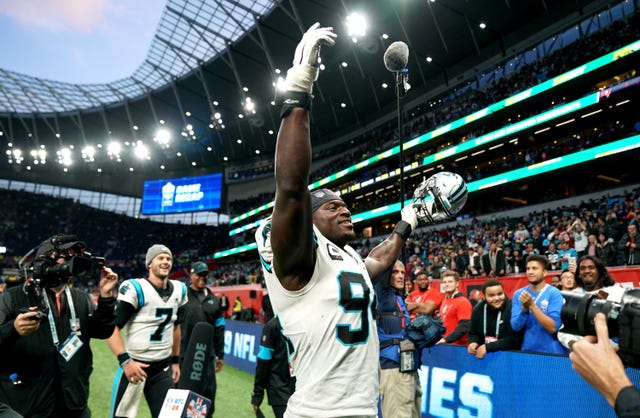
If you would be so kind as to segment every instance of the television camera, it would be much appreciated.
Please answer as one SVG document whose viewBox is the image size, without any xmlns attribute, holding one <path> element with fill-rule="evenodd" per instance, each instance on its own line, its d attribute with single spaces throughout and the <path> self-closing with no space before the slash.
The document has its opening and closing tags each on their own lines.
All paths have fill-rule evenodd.
<svg viewBox="0 0 640 418">
<path fill-rule="evenodd" d="M 563 325 L 562 332 L 583 336 L 590 335 L 596 335 L 594 324 L 595 316 L 599 311 L 605 315 L 610 338 L 617 338 L 619 346 L 618 354 L 626 365 L 636 368 L 640 367 L 640 288 L 625 290 L 618 295 L 596 294 L 587 293 L 583 294 L 567 291 L 561 291 L 565 301 L 561 313 L 561 317 Z"/>
<path fill-rule="evenodd" d="M 24 280 L 23 287 L 24 292 L 35 296 L 41 303 L 37 318 L 41 319 L 46 316 L 47 312 L 46 304 L 42 303 L 44 295 L 43 289 L 52 288 L 68 283 L 71 277 L 91 277 L 95 272 L 99 272 L 104 265 L 105 261 L 104 257 L 97 257 L 86 251 L 86 246 L 84 242 L 78 241 L 76 235 L 67 235 L 59 234 L 52 237 L 33 248 L 21 258 L 19 265 L 20 273 Z"/>
</svg>

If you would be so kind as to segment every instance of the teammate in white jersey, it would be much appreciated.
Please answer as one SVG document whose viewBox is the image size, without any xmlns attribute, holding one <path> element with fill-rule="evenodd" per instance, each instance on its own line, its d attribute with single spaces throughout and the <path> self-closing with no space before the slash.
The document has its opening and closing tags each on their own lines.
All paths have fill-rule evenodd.
<svg viewBox="0 0 640 418">
<path fill-rule="evenodd" d="M 306 32 L 295 53 L 294 65 L 288 72 L 286 81 L 287 91 L 282 98 L 282 120 L 276 146 L 275 169 L 276 191 L 275 204 L 271 219 L 258 229 L 256 237 L 270 298 L 283 327 L 284 335 L 288 338 L 293 371 L 297 379 L 295 392 L 289 400 L 285 417 L 377 417 L 379 366 L 379 346 L 372 311 L 374 293 L 370 278 L 390 267 L 396 260 L 403 243 L 417 224 L 417 217 L 411 205 L 402 210 L 402 219 L 388 238 L 374 249 L 364 261 L 347 243 L 356 238 L 350 214 L 344 201 L 336 194 L 324 188 L 310 193 L 307 187 L 311 162 L 309 115 L 312 85 L 318 74 L 320 44 L 334 45 L 336 36 L 330 28 L 322 28 L 316 23 Z"/>
<path fill-rule="evenodd" d="M 116 327 L 114 333 L 107 341 L 112 352 L 116 355 L 121 366 L 116 375 L 114 399 L 110 416 L 115 417 L 136 417 L 139 401 L 143 391 L 153 418 L 158 416 L 168 389 L 173 388 L 179 379 L 180 371 L 178 360 L 181 336 L 180 325 L 176 323 L 178 308 L 187 303 L 187 290 L 184 283 L 168 279 L 172 264 L 172 253 L 165 245 L 156 244 L 147 249 L 146 262 L 150 277 L 143 279 L 133 279 L 124 281 L 119 288 L 118 303 L 116 310 Z M 126 345 L 123 341 L 121 330 L 124 330 Z"/>
</svg>

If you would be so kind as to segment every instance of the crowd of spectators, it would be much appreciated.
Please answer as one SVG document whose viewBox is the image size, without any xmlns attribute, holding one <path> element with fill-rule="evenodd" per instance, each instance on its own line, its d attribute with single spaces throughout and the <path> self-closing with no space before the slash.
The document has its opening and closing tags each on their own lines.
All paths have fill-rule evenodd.
<svg viewBox="0 0 640 418">
<path fill-rule="evenodd" d="M 577 205 L 559 207 L 541 212 L 533 212 L 521 217 L 494 217 L 484 220 L 473 219 L 469 222 L 421 228 L 407 241 L 406 252 L 409 273 L 424 268 L 430 276 L 437 279 L 444 270 L 456 270 L 462 278 L 476 275 L 469 268 L 469 257 L 489 252 L 492 243 L 503 252 L 506 266 L 502 274 L 524 273 L 526 256 L 533 253 L 545 255 L 550 261 L 550 271 L 561 271 L 567 267 L 563 254 L 591 254 L 600 257 L 607 266 L 640 265 L 640 254 L 628 244 L 640 238 L 637 234 L 637 226 L 640 222 L 640 187 L 631 191 L 620 195 L 608 195 L 584 201 Z M 104 256 L 122 278 L 141 277 L 145 274 L 143 257 L 150 242 L 164 242 L 174 250 L 176 263 L 174 269 L 179 269 L 198 259 L 211 259 L 213 251 L 228 247 L 228 228 L 224 226 L 177 225 L 165 224 L 136 219 L 91 208 L 66 199 L 47 197 L 31 193 L 5 190 L 1 192 L 6 203 L 0 211 L 0 240 L 8 250 L 2 259 L 2 267 L 16 268 L 20 256 L 43 240 L 59 232 L 77 235 L 79 239 L 86 241 L 92 254 Z M 229 264 L 218 264 L 211 274 L 212 285 L 219 286 L 249 284 L 264 284 L 259 260 L 253 258 L 249 261 Z M 353 243 L 354 247 L 364 256 L 378 243 L 377 238 L 369 238 Z M 88 289 L 97 284 L 90 282 L 77 284 Z"/>
<path fill-rule="evenodd" d="M 484 153 L 477 163 L 469 163 L 465 168 L 457 167 L 451 168 L 469 182 L 492 176 L 501 173 L 543 162 L 600 145 L 608 141 L 620 139 L 640 132 L 640 124 L 633 119 L 635 115 L 631 114 L 631 119 L 625 119 L 624 115 L 618 112 L 619 119 L 613 121 L 606 118 L 602 123 L 577 131 L 568 130 L 565 136 L 558 136 L 556 132 L 547 136 L 538 136 L 535 141 L 531 140 L 521 140 L 508 144 L 501 153 L 496 154 L 489 160 Z M 385 205 L 392 201 L 398 201 L 400 197 L 398 188 L 383 188 L 374 193 L 366 194 L 363 198 L 352 201 L 346 197 L 350 204 L 350 210 L 354 213 L 359 213 Z M 390 166 L 383 165 L 375 169 L 364 172 L 346 182 L 335 187 L 335 189 L 342 189 L 376 177 L 391 170 Z M 233 237 L 237 246 L 252 240 L 254 231 L 251 230 Z M 273 194 L 263 193 L 259 202 L 253 208 L 271 201 Z M 551 194 L 546 197 L 552 199 L 562 198 L 562 191 L 558 190 L 556 194 Z M 411 158 L 417 162 L 429 152 L 417 154 Z"/>
<path fill-rule="evenodd" d="M 0 190 L 0 197 L 4 203 L 0 211 L 0 242 L 7 249 L 0 262 L 0 267 L 17 267 L 17 261 L 32 248 L 44 240 L 58 233 L 77 235 L 78 239 L 86 242 L 87 248 L 93 255 L 106 257 L 114 266 L 121 278 L 141 277 L 146 274 L 144 259 L 147 248 L 154 242 L 162 242 L 174 251 L 174 267 L 188 266 L 190 262 L 201 259 L 211 258 L 214 252 L 229 247 L 228 224 L 219 226 L 170 224 L 134 218 L 87 206 L 70 199 L 13 190 Z"/>
<path fill-rule="evenodd" d="M 520 68 L 507 76 L 501 76 L 501 71 L 496 71 L 493 81 L 480 87 L 470 81 L 467 87 L 454 89 L 442 98 L 418 106 L 408 112 L 410 119 L 404 126 L 405 134 L 412 138 L 481 109 L 489 105 L 565 72 L 624 45 L 636 40 L 640 37 L 640 15 L 636 14 L 627 21 L 616 21 L 600 31 L 579 39 L 569 45 Z M 349 146 L 353 151 L 345 154 L 341 152 L 341 158 L 331 160 L 315 169 L 311 175 L 313 181 L 319 180 L 346 167 L 366 159 L 398 144 L 398 137 L 395 123 L 390 122 L 350 141 Z M 232 214 L 236 215 L 256 207 L 242 202 L 230 202 L 239 212 L 232 210 Z M 314 161 L 336 155 L 335 149 L 331 148 L 314 154 Z M 273 194 L 261 194 L 262 200 L 258 196 L 249 198 L 257 203 L 273 200 Z M 257 170 L 258 176 L 272 174 L 272 169 Z M 482 134 L 483 130 L 465 135 L 465 139 Z M 257 171 L 252 168 L 241 176 L 247 178 Z M 571 55 L 565 52 L 571 47 Z"/>
<path fill-rule="evenodd" d="M 469 277 L 467 250 L 481 248 L 481 252 L 488 252 L 492 242 L 504 253 L 506 266 L 504 275 L 525 272 L 525 259 L 530 254 L 540 254 L 562 262 L 550 264 L 550 271 L 560 271 L 567 268 L 568 260 L 562 260 L 565 253 L 581 256 L 587 254 L 601 257 L 608 266 L 640 265 L 640 260 L 630 260 L 628 231 L 640 223 L 640 187 L 630 192 L 619 196 L 607 196 L 582 202 L 575 206 L 564 206 L 542 212 L 533 212 L 524 217 L 512 218 L 495 218 L 485 221 L 472 220 L 467 226 L 458 224 L 444 228 L 434 228 L 414 235 L 406 247 L 408 257 L 412 257 L 412 268 L 426 268 L 434 278 L 439 277 L 439 272 L 448 269 L 455 270 L 463 277 Z M 363 252 L 367 252 L 371 243 L 365 242 L 359 249 Z"/>
<path fill-rule="evenodd" d="M 18 257 L 42 240 L 57 233 L 71 233 L 88 242 L 90 251 L 116 263 L 120 276 L 126 278 L 144 275 L 144 253 L 150 242 L 163 242 L 175 251 L 177 266 L 187 265 L 194 260 L 211 258 L 213 252 L 233 246 L 226 225 L 218 226 L 167 224 L 132 218 L 92 208 L 69 199 L 46 197 L 30 193 L 4 190 L 0 192 L 6 203 L 0 211 L 0 239 L 7 250 L 1 261 L 2 267 L 15 267 Z M 493 240 L 504 251 L 508 272 L 523 271 L 526 254 L 532 250 L 544 255 L 553 247 L 575 246 L 575 240 L 569 228 L 578 220 L 589 235 L 594 235 L 598 246 L 607 247 L 604 258 L 608 265 L 623 265 L 629 263 L 620 244 L 628 224 L 638 222 L 637 189 L 627 195 L 585 202 L 578 207 L 565 208 L 520 218 L 496 219 L 423 232 L 411 239 L 406 250 L 427 267 L 434 278 L 444 269 L 457 269 L 464 278 L 470 273 L 461 269 L 460 250 L 488 246 Z M 559 50 L 517 70 L 507 77 L 496 77 L 494 81 L 480 88 L 467 88 L 454 91 L 433 103 L 421 105 L 410 111 L 411 119 L 406 128 L 414 136 L 456 119 L 577 66 L 640 37 L 637 14 L 626 22 L 619 21 L 568 46 L 581 54 L 567 54 Z M 554 145 L 524 144 L 499 165 L 460 172 L 469 181 L 491 175 L 498 171 L 505 171 L 597 145 L 602 137 L 621 137 L 639 127 L 637 121 L 628 120 L 616 124 L 612 123 L 579 135 L 556 138 Z M 351 141 L 350 148 L 354 151 L 336 159 L 334 149 L 323 150 L 316 158 L 334 156 L 330 163 L 316 169 L 312 175 L 316 180 L 347 166 L 387 149 L 398 140 L 392 122 Z M 214 285 L 228 285 L 262 282 L 259 262 L 250 262 L 219 266 L 213 274 Z M 231 214 L 236 215 L 271 201 L 274 193 L 265 192 L 251 198 L 229 202 Z M 352 206 L 353 210 L 361 211 L 391 200 L 396 196 L 375 195 Z M 251 175 L 237 174 L 247 178 L 269 172 L 269 168 L 261 167 Z M 360 251 L 367 255 L 372 239 L 359 244 Z M 521 229 L 521 224 L 530 236 L 526 241 L 516 238 Z M 483 133 L 479 131 L 465 135 L 461 141 Z M 252 231 L 241 238 L 252 242 Z M 373 176 L 385 166 L 364 174 Z M 415 154 L 413 158 L 421 158 L 422 154 Z"/>
</svg>

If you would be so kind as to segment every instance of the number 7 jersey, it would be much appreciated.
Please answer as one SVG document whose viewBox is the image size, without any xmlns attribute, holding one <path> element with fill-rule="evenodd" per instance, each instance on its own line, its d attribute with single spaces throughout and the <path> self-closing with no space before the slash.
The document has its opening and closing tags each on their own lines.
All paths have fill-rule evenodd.
<svg viewBox="0 0 640 418">
<path fill-rule="evenodd" d="M 136 310 L 124 327 L 126 351 L 135 359 L 148 362 L 154 362 L 167 359 L 172 353 L 174 324 L 177 318 L 178 308 L 187 303 L 187 290 L 184 283 L 174 280 L 169 280 L 169 285 L 173 287 L 170 295 L 164 300 L 153 285 L 146 279 L 131 279 L 125 281 L 120 285 L 118 299 L 131 304 Z"/>
<path fill-rule="evenodd" d="M 256 232 L 256 238 L 270 299 L 283 328 L 283 333 L 290 341 L 294 351 L 289 353 L 293 371 L 296 376 L 296 390 L 289 400 L 286 417 L 377 416 L 377 405 L 379 381 L 379 346 L 376 328 L 372 313 L 375 294 L 369 276 L 362 258 L 349 246 L 341 248 L 331 242 L 314 226 L 314 237 L 317 253 L 313 276 L 305 287 L 297 291 L 289 291 L 283 288 L 273 270 L 270 237 L 270 221 L 266 221 Z"/>
</svg>

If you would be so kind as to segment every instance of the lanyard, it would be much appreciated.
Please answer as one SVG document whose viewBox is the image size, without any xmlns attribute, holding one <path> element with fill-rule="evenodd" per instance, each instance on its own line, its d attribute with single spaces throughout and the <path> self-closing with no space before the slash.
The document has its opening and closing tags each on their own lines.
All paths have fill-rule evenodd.
<svg viewBox="0 0 640 418">
<path fill-rule="evenodd" d="M 534 304 L 538 305 L 537 304 L 538 299 L 541 297 L 549 285 L 547 284 L 545 284 L 545 285 L 540 291 L 538 295 L 534 300 Z"/>
<path fill-rule="evenodd" d="M 405 317 L 409 318 L 409 314 L 407 310 L 406 311 L 406 306 L 401 296 L 396 296 L 396 303 L 402 314 L 401 320 L 402 328 L 403 330 L 405 327 Z"/>
<path fill-rule="evenodd" d="M 59 339 L 56 328 L 48 296 L 45 293 L 45 303 L 48 309 L 48 320 L 52 337 L 52 340 L 55 347 L 58 347 L 59 343 Z M 69 306 L 71 317 L 70 323 L 72 331 L 79 331 L 79 323 L 77 320 L 74 306 L 70 291 L 68 287 L 65 287 L 65 293 L 67 298 L 67 302 Z"/>
<path fill-rule="evenodd" d="M 487 331 L 487 306 L 485 302 L 484 309 L 484 314 L 483 329 L 483 333 L 486 337 Z M 499 326 L 501 318 L 501 311 L 498 311 L 498 315 L 496 320 L 496 324 L 495 337 L 499 339 Z"/>
</svg>

